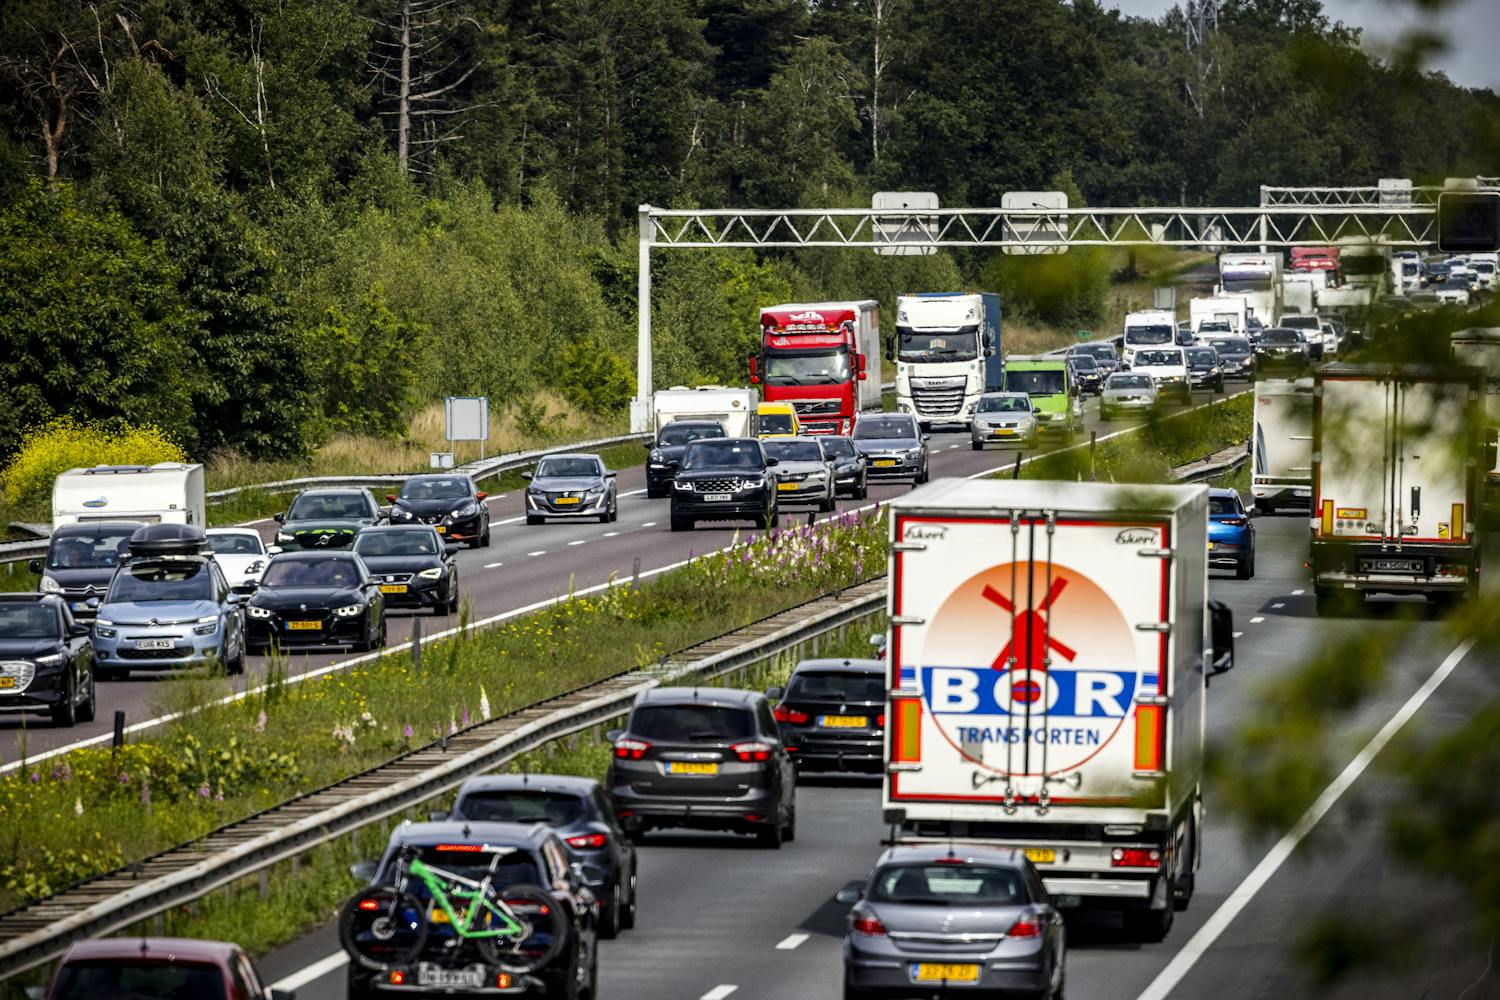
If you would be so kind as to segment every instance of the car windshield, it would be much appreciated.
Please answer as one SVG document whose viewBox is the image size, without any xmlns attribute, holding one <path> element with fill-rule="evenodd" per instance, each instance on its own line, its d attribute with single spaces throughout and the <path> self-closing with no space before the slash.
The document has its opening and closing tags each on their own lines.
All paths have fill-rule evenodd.
<svg viewBox="0 0 1500 1000">
<path fill-rule="evenodd" d="M 359 574 L 353 559 L 273 559 L 263 574 L 261 586 L 272 588 L 346 588 L 355 586 L 359 581 Z"/>
<path fill-rule="evenodd" d="M 40 604 L 0 602 L 0 639 L 55 639 L 60 637 L 61 631 L 58 614 L 52 607 Z"/>
<path fill-rule="evenodd" d="M 264 553 L 263 543 L 258 535 L 250 533 L 217 534 L 209 533 L 206 538 L 211 551 L 217 555 L 259 555 Z"/>
<path fill-rule="evenodd" d="M 603 469 L 599 460 L 592 458 L 548 458 L 539 463 L 534 478 L 587 478 L 602 476 Z"/>
<path fill-rule="evenodd" d="M 206 563 L 194 560 L 165 563 L 146 562 L 129 565 L 114 577 L 107 596 L 107 603 L 144 602 L 207 601 L 214 599 L 213 577 Z"/>
<path fill-rule="evenodd" d="M 1159 350 L 1137 352 L 1135 362 L 1139 366 L 1180 366 L 1184 364 L 1182 352 L 1178 351 L 1170 351 Z"/>
<path fill-rule="evenodd" d="M 1218 354 L 1213 348 L 1198 348 L 1196 349 L 1190 349 L 1187 354 L 1190 363 L 1212 365 L 1217 364 L 1218 360 Z"/>
<path fill-rule="evenodd" d="M 477 844 L 454 843 L 425 846 L 418 848 L 417 855 L 424 864 L 473 880 L 480 880 L 488 873 L 492 852 L 472 850 Z M 501 848 L 505 855 L 497 866 L 493 878 L 494 884 L 501 887 L 525 884 L 530 885 L 544 884 L 535 862 L 527 851 Z M 423 881 L 412 879 L 408 888 L 419 898 L 430 898 Z M 393 854 L 387 861 L 383 875 L 384 881 L 393 881 L 397 858 Z M 455 906 L 462 906 L 461 901 L 454 900 Z"/>
<path fill-rule="evenodd" d="M 1251 350 L 1248 340 L 1241 338 L 1224 338 L 1214 340 L 1214 346 L 1219 354 L 1238 354 L 1247 353 Z"/>
<path fill-rule="evenodd" d="M 674 424 L 666 425 L 660 432 L 657 445 L 669 447 L 685 445 L 699 439 L 710 438 L 721 438 L 726 436 L 724 428 L 717 424 Z"/>
<path fill-rule="evenodd" d="M 1209 499 L 1210 515 L 1233 516 L 1242 513 L 1241 507 L 1238 501 L 1232 497 L 1212 496 Z"/>
<path fill-rule="evenodd" d="M 1495 264 L 1488 262 L 1478 262 L 1470 266 L 1475 271 L 1481 273 L 1493 273 L 1497 270 Z"/>
<path fill-rule="evenodd" d="M 701 440 L 690 444 L 684 453 L 682 467 L 684 471 L 727 468 L 740 469 L 758 469 L 763 467 L 762 453 L 759 447 L 750 442 L 734 439 L 726 439 L 721 441 Z"/>
<path fill-rule="evenodd" d="M 1022 392 L 1035 396 L 1057 395 L 1066 391 L 1065 373 L 1060 369 L 1041 369 L 1015 370 L 1007 369 L 1005 373 L 1005 387 L 1007 391 Z"/>
<path fill-rule="evenodd" d="M 879 870 L 873 878 L 869 899 L 874 902 L 944 906 L 1005 906 L 1027 902 L 1021 873 L 1014 869 L 974 864 L 939 863 L 890 865 Z"/>
<path fill-rule="evenodd" d="M 578 822 L 585 814 L 584 800 L 576 794 L 525 789 L 478 790 L 463 796 L 456 810 L 465 820 L 483 822 L 497 822 L 542 823 L 556 828 Z"/>
<path fill-rule="evenodd" d="M 1086 371 L 1094 371 L 1099 367 L 1097 361 L 1092 356 L 1080 354 L 1072 357 L 1071 362 L 1076 369 Z"/>
<path fill-rule="evenodd" d="M 902 361 L 918 361 L 939 360 L 950 361 L 974 359 L 978 352 L 978 332 L 975 326 L 947 332 L 914 331 L 909 328 L 898 327 L 897 333 L 898 347 L 898 359 Z"/>
<path fill-rule="evenodd" d="M 977 412 L 985 413 L 990 412 L 1032 412 L 1032 407 L 1029 397 L 1017 396 L 986 396 L 980 398 L 976 408 Z"/>
<path fill-rule="evenodd" d="M 359 519 L 371 516 L 370 506 L 366 497 L 359 493 L 341 494 L 301 495 L 294 502 L 288 513 L 288 520 L 340 519 Z"/>
<path fill-rule="evenodd" d="M 824 351 L 805 351 L 787 352 L 770 350 L 766 352 L 764 376 L 767 385 L 821 385 L 840 384 L 850 380 L 850 364 L 848 351 L 841 348 Z"/>
<path fill-rule="evenodd" d="M 1172 342 L 1176 331 L 1173 326 L 1163 325 L 1144 325 L 1142 326 L 1127 326 L 1125 330 L 1125 338 L 1126 342 L 1139 345 L 1163 344 Z"/>
<path fill-rule="evenodd" d="M 899 419 L 867 419 L 856 422 L 852 437 L 858 440 L 881 440 L 916 439 L 918 434 L 914 421 Z"/>
<path fill-rule="evenodd" d="M 58 973 L 57 981 L 50 996 L 57 1000 L 101 1000 L 105 998 L 126 998 L 130 1000 L 225 1000 L 224 974 L 216 965 L 185 962 L 178 960 L 156 962 L 148 961 L 98 959 L 66 962 Z"/>
<path fill-rule="evenodd" d="M 52 569 L 81 569 L 114 567 L 120 563 L 123 555 L 128 552 L 128 542 L 136 527 L 132 525 L 121 529 L 81 535 L 66 534 L 55 536 L 49 548 L 47 568 Z"/>
<path fill-rule="evenodd" d="M 400 499 L 423 500 L 436 500 L 459 499 L 470 496 L 470 482 L 462 477 L 443 477 L 441 478 L 418 478 L 407 480 L 403 485 L 399 494 Z"/>
<path fill-rule="evenodd" d="M 792 434 L 795 430 L 792 414 L 779 412 L 760 413 L 761 432 L 765 434 Z"/>
<path fill-rule="evenodd" d="M 842 436 L 832 436 L 821 439 L 824 451 L 830 458 L 847 457 L 852 457 L 857 454 L 850 439 Z"/>
<path fill-rule="evenodd" d="M 1302 343 L 1302 336 L 1296 330 L 1281 328 L 1273 328 L 1266 331 L 1261 338 L 1261 343 L 1270 344 L 1285 345 Z"/>
<path fill-rule="evenodd" d="M 631 715 L 628 727 L 629 736 L 664 742 L 737 739 L 755 735 L 755 725 L 751 711 L 741 707 L 686 703 L 682 704 L 651 704 L 640 706 Z"/>
<path fill-rule="evenodd" d="M 872 703 L 883 702 L 885 695 L 885 681 L 883 676 L 866 673 L 809 671 L 797 671 L 790 680 L 786 693 L 786 699 L 812 699 Z"/>
<path fill-rule="evenodd" d="M 1107 383 L 1107 388 L 1114 389 L 1130 389 L 1143 390 L 1153 388 L 1153 383 L 1150 377 L 1145 375 L 1121 374 L 1112 376 Z"/>
<path fill-rule="evenodd" d="M 818 442 L 814 441 L 782 440 L 784 441 L 766 441 L 763 446 L 766 456 L 782 461 L 805 462 L 823 462 L 823 453 Z"/>
<path fill-rule="evenodd" d="M 434 555 L 440 550 L 435 532 L 429 530 L 367 530 L 357 535 L 354 542 L 354 551 L 362 556 Z"/>
</svg>

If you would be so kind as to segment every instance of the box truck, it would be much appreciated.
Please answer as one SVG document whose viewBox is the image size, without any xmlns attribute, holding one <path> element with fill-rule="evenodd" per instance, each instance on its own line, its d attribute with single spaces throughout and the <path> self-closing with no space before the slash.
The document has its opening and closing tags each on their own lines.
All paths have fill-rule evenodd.
<svg viewBox="0 0 1500 1000">
<path fill-rule="evenodd" d="M 898 411 L 913 414 L 924 427 L 948 423 L 971 426 L 975 404 L 982 393 L 999 390 L 1003 381 L 1000 296 L 992 293 L 919 293 L 897 297 L 897 330 L 887 345 L 887 357 L 896 363 L 895 385 Z"/>
<path fill-rule="evenodd" d="M 1211 340 L 1217 337 L 1244 337 L 1247 331 L 1248 305 L 1246 299 L 1240 296 L 1212 296 L 1192 298 L 1189 302 L 1190 327 L 1199 340 Z"/>
<path fill-rule="evenodd" d="M 1318 613 L 1327 613 L 1348 598 L 1380 593 L 1424 595 L 1431 600 L 1456 600 L 1477 590 L 1480 547 L 1475 531 L 1481 375 L 1477 369 L 1453 366 L 1331 364 L 1314 374 L 1313 501 L 1310 564 Z"/>
<path fill-rule="evenodd" d="M 1497 446 L 1497 437 L 1500 433 L 1500 328 L 1474 328 L 1456 331 L 1451 338 L 1454 359 L 1459 364 L 1478 369 L 1482 373 L 1483 385 L 1480 471 L 1483 483 L 1483 503 L 1493 513 L 1500 508 L 1500 450 Z"/>
<path fill-rule="evenodd" d="M 1051 891 L 1072 905 L 1117 910 L 1144 937 L 1159 939 L 1192 893 L 1203 850 L 1202 784 L 1206 679 L 1232 664 L 1232 625 L 1227 608 L 1207 603 L 1207 489 L 1200 486 L 1143 487 L 1071 482 L 943 479 L 890 502 L 888 697 L 882 810 L 897 842 L 981 842 L 1024 850 Z"/>
<path fill-rule="evenodd" d="M 653 397 L 654 426 L 656 430 L 675 420 L 714 420 L 724 425 L 726 436 L 737 437 L 755 436 L 758 432 L 757 413 L 758 400 L 754 389 L 710 385 L 698 387 L 675 386 L 655 393 Z"/>
<path fill-rule="evenodd" d="M 1252 455 L 1252 494 L 1256 508 L 1266 514 L 1290 507 L 1310 509 L 1312 503 L 1313 381 L 1311 376 L 1297 379 L 1264 379 L 1256 382 L 1253 414 Z"/>
<path fill-rule="evenodd" d="M 206 502 L 203 465 L 166 462 L 152 465 L 103 465 L 90 468 L 75 468 L 59 474 L 54 481 L 52 521 L 54 528 L 67 524 L 96 521 L 133 521 L 141 523 L 180 523 L 206 527 Z"/>
<path fill-rule="evenodd" d="M 1218 257 L 1219 281 L 1214 294 L 1244 296 L 1250 314 L 1256 317 L 1266 326 L 1272 325 L 1282 314 L 1282 257 L 1278 252 L 1265 253 L 1222 253 Z"/>
<path fill-rule="evenodd" d="M 788 403 L 795 409 L 803 434 L 848 434 L 858 414 L 881 408 L 879 303 L 874 300 L 777 305 L 760 312 L 761 342 L 758 353 L 750 359 L 750 384 L 764 384 L 764 402 Z"/>
</svg>

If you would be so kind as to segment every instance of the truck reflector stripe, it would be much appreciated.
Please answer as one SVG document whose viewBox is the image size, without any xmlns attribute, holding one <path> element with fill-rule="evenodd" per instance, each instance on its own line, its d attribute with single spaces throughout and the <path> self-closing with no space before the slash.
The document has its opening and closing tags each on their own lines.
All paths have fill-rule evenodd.
<svg viewBox="0 0 1500 1000">
<path fill-rule="evenodd" d="M 921 701 L 916 699 L 900 699 L 893 702 L 895 724 L 892 731 L 891 742 L 892 759 L 897 762 L 910 761 L 921 761 Z"/>
<path fill-rule="evenodd" d="M 1332 535 L 1334 531 L 1334 520 L 1335 506 L 1333 500 L 1324 500 L 1322 504 L 1321 517 L 1321 531 L 1323 534 Z"/>
<path fill-rule="evenodd" d="M 1163 771 L 1164 755 L 1163 707 L 1156 705 L 1137 705 L 1135 720 L 1136 724 L 1134 766 L 1135 771 Z"/>
<path fill-rule="evenodd" d="M 1454 539 L 1460 539 L 1465 537 L 1465 530 L 1464 515 L 1465 505 L 1461 503 L 1452 505 L 1451 537 Z"/>
</svg>

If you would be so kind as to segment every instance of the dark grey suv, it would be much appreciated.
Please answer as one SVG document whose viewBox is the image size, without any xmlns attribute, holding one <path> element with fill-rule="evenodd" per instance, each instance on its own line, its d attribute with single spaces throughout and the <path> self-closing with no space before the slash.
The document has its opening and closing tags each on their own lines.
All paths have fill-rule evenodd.
<svg viewBox="0 0 1500 1000">
<path fill-rule="evenodd" d="M 768 470 L 779 463 L 766 455 L 761 442 L 754 438 L 698 439 L 687 446 L 673 484 L 670 512 L 670 526 L 673 531 L 691 530 L 700 520 L 751 520 L 758 528 L 769 529 L 780 524 L 776 477 Z"/>
<path fill-rule="evenodd" d="M 636 701 L 625 729 L 609 732 L 614 752 L 605 784 L 617 816 L 635 838 L 655 828 L 676 827 L 727 830 L 756 834 L 763 846 L 776 848 L 795 837 L 795 770 L 784 746 L 768 699 L 756 691 L 667 687 L 644 692 Z"/>
</svg>

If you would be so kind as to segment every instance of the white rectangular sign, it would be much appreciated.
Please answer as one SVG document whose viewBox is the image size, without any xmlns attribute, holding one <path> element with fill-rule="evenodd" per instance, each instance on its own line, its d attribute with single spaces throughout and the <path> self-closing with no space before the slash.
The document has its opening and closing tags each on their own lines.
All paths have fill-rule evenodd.
<svg viewBox="0 0 1500 1000">
<path fill-rule="evenodd" d="M 487 397 L 446 397 L 445 402 L 445 424 L 447 440 L 454 441 L 464 440 L 481 441 L 487 440 L 489 427 L 488 401 Z"/>
</svg>

